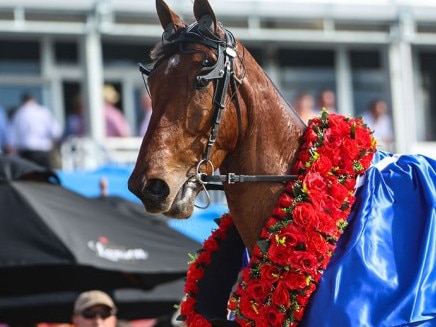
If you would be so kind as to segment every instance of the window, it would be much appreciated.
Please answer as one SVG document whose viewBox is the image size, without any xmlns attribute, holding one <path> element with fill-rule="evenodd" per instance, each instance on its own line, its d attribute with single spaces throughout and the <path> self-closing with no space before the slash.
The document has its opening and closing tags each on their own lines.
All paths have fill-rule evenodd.
<svg viewBox="0 0 436 327">
<path fill-rule="evenodd" d="M 39 74 L 41 70 L 40 61 L 40 46 L 39 42 L 25 41 L 18 41 L 0 40 L 0 73 L 22 73 Z"/>
<path fill-rule="evenodd" d="M 78 63 L 79 53 L 78 46 L 76 42 L 55 42 L 54 47 L 55 55 L 55 59 L 56 63 L 61 64 L 76 64 Z"/>
</svg>

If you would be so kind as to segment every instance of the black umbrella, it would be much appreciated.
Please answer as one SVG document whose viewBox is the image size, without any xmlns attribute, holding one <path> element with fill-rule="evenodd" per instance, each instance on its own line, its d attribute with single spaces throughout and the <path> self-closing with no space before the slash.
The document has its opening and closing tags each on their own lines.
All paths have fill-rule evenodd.
<svg viewBox="0 0 436 327">
<path fill-rule="evenodd" d="M 2 183 L 14 180 L 27 180 L 42 181 L 59 184 L 60 182 L 58 177 L 56 173 L 52 170 L 22 158 L 16 156 L 8 155 L 4 155 L 0 154 L 0 183 Z"/>
<path fill-rule="evenodd" d="M 97 199 L 89 199 L 47 180 L 56 180 L 56 174 L 49 171 L 28 171 L 24 174 L 15 175 L 12 181 L 10 175 L 1 172 L 5 165 L 19 165 L 23 163 L 0 155 L 0 176 L 9 176 L 0 180 L 0 259 L 0 296 L 34 295 L 38 293 L 74 292 L 97 288 L 110 292 L 123 288 L 150 289 L 160 284 L 179 279 L 185 276 L 187 268 L 188 253 L 194 253 L 199 247 L 198 243 L 168 227 L 161 218 L 144 214 L 140 217 L 115 209 L 111 203 Z M 19 179 L 25 176 L 29 177 L 33 175 L 32 179 L 43 179 L 42 175 L 46 177 L 46 182 Z"/>
</svg>

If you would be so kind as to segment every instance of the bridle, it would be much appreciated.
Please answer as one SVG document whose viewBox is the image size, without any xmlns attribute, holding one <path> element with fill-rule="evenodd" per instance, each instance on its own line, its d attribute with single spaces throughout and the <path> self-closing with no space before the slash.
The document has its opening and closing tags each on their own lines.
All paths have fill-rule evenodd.
<svg viewBox="0 0 436 327">
<path fill-rule="evenodd" d="M 211 175 L 201 172 L 202 165 L 210 166 L 213 173 L 215 169 L 210 159 L 210 154 L 212 147 L 216 140 L 223 110 L 226 106 L 226 97 L 228 88 L 230 87 L 232 96 L 231 99 L 235 105 L 238 123 L 238 136 L 241 136 L 242 126 L 241 112 L 237 94 L 238 85 L 242 84 L 243 78 L 238 78 L 233 69 L 233 61 L 237 57 L 236 46 L 236 41 L 231 32 L 224 28 L 225 34 L 225 40 L 218 38 L 212 31 L 210 27 L 211 21 L 210 16 L 205 16 L 199 21 L 188 26 L 181 32 L 174 35 L 174 33 L 168 33 L 169 27 L 163 32 L 163 39 L 173 44 L 178 43 L 181 51 L 187 52 L 181 48 L 187 43 L 204 45 L 213 50 L 217 56 L 217 60 L 213 65 L 209 65 L 208 61 L 203 62 L 203 67 L 200 73 L 196 78 L 197 88 L 203 88 L 207 86 L 209 82 L 215 80 L 216 84 L 213 97 L 214 115 L 211 130 L 203 156 L 197 165 L 195 174 L 189 177 L 188 181 L 196 182 L 202 185 L 209 201 L 205 208 L 209 205 L 210 201 L 208 190 L 223 190 L 223 182 L 230 184 L 245 182 L 285 182 L 296 179 L 297 175 L 240 175 L 233 173 L 222 175 L 215 174 Z M 142 74 L 147 76 L 159 65 L 159 60 L 151 69 L 139 63 L 139 69 Z"/>
</svg>

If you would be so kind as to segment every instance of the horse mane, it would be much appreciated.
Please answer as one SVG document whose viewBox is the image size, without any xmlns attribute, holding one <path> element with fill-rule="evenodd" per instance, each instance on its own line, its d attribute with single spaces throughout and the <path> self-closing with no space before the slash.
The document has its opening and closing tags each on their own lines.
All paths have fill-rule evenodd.
<svg viewBox="0 0 436 327">
<path fill-rule="evenodd" d="M 276 90 L 281 99 L 286 107 L 302 122 L 305 124 L 306 124 L 301 118 L 299 114 L 298 114 L 296 110 L 292 105 L 286 98 L 283 94 L 280 88 L 273 82 L 268 74 L 262 69 L 262 70 L 265 75 L 269 81 L 273 86 Z"/>
</svg>

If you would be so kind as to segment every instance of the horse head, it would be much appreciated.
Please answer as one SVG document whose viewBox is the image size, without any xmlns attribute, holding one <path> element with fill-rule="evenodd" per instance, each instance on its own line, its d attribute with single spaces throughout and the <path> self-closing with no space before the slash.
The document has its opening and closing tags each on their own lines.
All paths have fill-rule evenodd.
<svg viewBox="0 0 436 327">
<path fill-rule="evenodd" d="M 215 15 L 207 1 L 196 0 L 194 6 L 195 23 L 188 25 L 161 0 L 157 0 L 156 5 L 159 18 L 164 31 L 161 43 L 152 50 L 153 66 L 148 77 L 149 88 L 153 104 L 153 112 L 147 133 L 144 138 L 133 174 L 129 180 L 129 189 L 141 199 L 148 212 L 161 212 L 170 216 L 181 218 L 189 217 L 193 212 L 195 198 L 201 189 L 199 182 L 193 177 L 199 172 L 211 174 L 213 169 L 219 167 L 226 154 L 234 148 L 237 138 L 237 130 L 234 110 L 226 110 L 220 118 L 226 127 L 221 130 L 207 160 L 198 166 L 205 152 L 216 113 L 214 103 L 214 88 L 217 83 L 212 80 L 222 74 L 226 58 L 224 52 L 227 47 L 235 47 L 234 40 L 216 19 Z M 235 59 L 233 74 L 243 74 Z M 229 93 L 226 101 L 232 98 Z"/>
<path fill-rule="evenodd" d="M 301 135 L 305 127 L 296 113 L 291 110 L 273 84 L 247 50 L 217 19 L 207 0 L 195 0 L 193 9 L 196 21 L 189 26 L 161 0 L 156 0 L 156 8 L 163 30 L 162 40 L 151 52 L 153 63 L 141 69 L 148 77 L 148 84 L 152 100 L 153 111 L 148 129 L 142 143 L 134 170 L 129 179 L 129 189 L 140 198 L 149 213 L 162 213 L 173 218 L 187 218 L 192 215 L 196 197 L 203 188 L 202 176 L 211 174 L 218 168 L 224 173 L 233 171 L 239 174 L 283 174 L 288 172 Z M 252 186 L 250 190 L 224 183 L 229 208 L 237 206 L 230 195 L 259 194 L 276 194 L 281 186 L 267 184 L 267 193 L 263 186 Z M 285 141 L 289 148 L 283 149 Z M 264 201 L 270 201 L 267 195 Z"/>
</svg>

